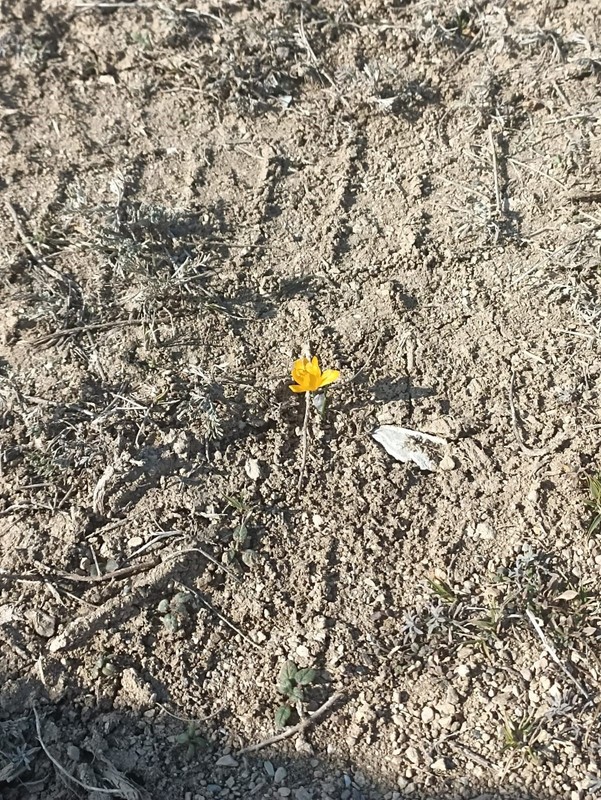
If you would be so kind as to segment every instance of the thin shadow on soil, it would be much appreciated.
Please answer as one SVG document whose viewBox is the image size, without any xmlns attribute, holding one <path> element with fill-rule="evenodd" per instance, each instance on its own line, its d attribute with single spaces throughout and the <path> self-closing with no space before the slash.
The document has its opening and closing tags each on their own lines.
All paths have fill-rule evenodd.
<svg viewBox="0 0 601 800">
<path fill-rule="evenodd" d="M 373 392 L 374 398 L 378 401 L 390 402 L 396 400 L 405 400 L 409 402 L 413 400 L 435 396 L 437 392 L 433 387 L 422 387 L 413 385 L 410 377 L 401 377 L 399 378 L 388 378 L 377 380 L 371 384 L 371 391 Z"/>
<path fill-rule="evenodd" d="M 434 89 L 426 83 L 411 80 L 398 87 L 386 83 L 379 87 L 378 98 L 381 105 L 392 115 L 413 124 L 421 118 L 428 107 L 440 103 L 440 92 Z"/>
<path fill-rule="evenodd" d="M 133 709 L 114 707 L 102 710 L 95 706 L 90 692 L 83 703 L 74 702 L 71 698 L 53 702 L 38 679 L 18 679 L 9 690 L 0 691 L 0 788 L 3 800 L 43 796 L 47 800 L 61 800 L 67 796 L 90 798 L 103 795 L 83 790 L 72 782 L 53 765 L 41 746 L 36 729 L 36 712 L 38 716 L 42 740 L 54 759 L 70 774 L 89 787 L 122 788 L 111 796 L 144 800 L 183 797 L 190 791 L 196 797 L 227 797 L 234 786 L 238 797 L 272 798 L 279 796 L 277 787 L 286 786 L 292 798 L 344 800 L 381 800 L 399 790 L 393 781 L 377 774 L 370 774 L 347 758 L 289 755 L 293 740 L 240 757 L 232 748 L 230 766 L 216 766 L 232 738 L 237 741 L 235 730 L 228 730 L 229 720 L 225 712 L 213 718 L 211 726 L 173 718 L 157 707 Z M 417 796 L 431 800 L 448 800 L 459 797 L 469 800 L 551 800 L 551 796 L 526 792 L 492 781 L 466 789 L 464 784 L 449 777 L 440 791 Z M 274 770 L 284 766 L 286 775 L 279 785 L 265 768 L 267 759 Z M 6 676 L 0 673 L 0 682 L 6 687 Z M 91 692 L 98 679 L 89 681 Z M 407 795 L 396 794 L 400 800 Z"/>
</svg>

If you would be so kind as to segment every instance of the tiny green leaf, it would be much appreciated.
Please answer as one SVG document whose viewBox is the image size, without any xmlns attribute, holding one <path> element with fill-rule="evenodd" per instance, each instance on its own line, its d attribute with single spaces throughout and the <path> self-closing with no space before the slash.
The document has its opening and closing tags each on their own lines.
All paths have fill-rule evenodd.
<svg viewBox="0 0 601 800">
<path fill-rule="evenodd" d="M 455 594 L 449 584 L 442 580 L 438 579 L 426 579 L 432 591 L 441 598 L 444 602 L 451 603 L 456 600 Z"/>
<path fill-rule="evenodd" d="M 596 516 L 595 516 L 590 525 L 588 530 L 589 534 L 595 532 L 601 525 L 601 514 Z"/>
<path fill-rule="evenodd" d="M 295 678 L 296 682 L 301 686 L 305 686 L 311 683 L 315 680 L 316 676 L 316 670 L 309 668 L 305 668 L 297 671 Z"/>
<path fill-rule="evenodd" d="M 293 686 L 287 694 L 290 700 L 302 702 L 304 698 L 303 689 L 299 686 Z"/>
<path fill-rule="evenodd" d="M 278 689 L 280 693 L 285 695 L 289 697 L 295 685 L 294 681 L 289 679 L 282 679 L 284 680 L 279 680 L 278 685 Z"/>
<path fill-rule="evenodd" d="M 180 627 L 179 621 L 175 615 L 169 613 L 162 618 L 163 624 L 167 631 L 171 633 L 175 633 Z"/>
<path fill-rule="evenodd" d="M 186 603 L 192 602 L 194 598 L 190 593 L 186 592 L 178 592 L 173 598 L 172 605 L 175 609 L 180 610 L 185 608 Z"/>
<path fill-rule="evenodd" d="M 233 496 L 226 496 L 225 499 L 228 505 L 235 509 L 235 510 L 242 511 L 245 509 L 244 499 Z"/>
<path fill-rule="evenodd" d="M 246 526 L 243 522 L 235 528 L 232 535 L 234 543 L 243 546 L 248 536 L 248 531 Z"/>
<path fill-rule="evenodd" d="M 286 705 L 281 705 L 277 710 L 275 714 L 275 722 L 276 726 L 280 728 L 284 728 L 291 715 L 291 708 Z"/>
<path fill-rule="evenodd" d="M 297 665 L 292 661 L 286 661 L 282 667 L 279 676 L 279 681 L 283 682 L 287 680 L 290 681 L 294 681 L 296 677 L 298 670 Z"/>
</svg>

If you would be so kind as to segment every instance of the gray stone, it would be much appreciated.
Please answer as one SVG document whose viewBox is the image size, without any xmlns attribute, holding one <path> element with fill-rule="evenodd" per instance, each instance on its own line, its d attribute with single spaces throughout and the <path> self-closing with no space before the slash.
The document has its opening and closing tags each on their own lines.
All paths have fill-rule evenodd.
<svg viewBox="0 0 601 800">
<path fill-rule="evenodd" d="M 220 758 L 216 761 L 216 766 L 227 767 L 238 767 L 238 762 L 230 755 L 226 755 Z"/>
<path fill-rule="evenodd" d="M 79 748 L 71 744 L 67 746 L 66 751 L 69 758 L 76 763 L 80 761 L 81 755 Z"/>
<path fill-rule="evenodd" d="M 275 783 L 282 783 L 287 776 L 287 770 L 283 767 L 277 767 L 279 768 L 275 771 L 274 780 Z"/>
</svg>

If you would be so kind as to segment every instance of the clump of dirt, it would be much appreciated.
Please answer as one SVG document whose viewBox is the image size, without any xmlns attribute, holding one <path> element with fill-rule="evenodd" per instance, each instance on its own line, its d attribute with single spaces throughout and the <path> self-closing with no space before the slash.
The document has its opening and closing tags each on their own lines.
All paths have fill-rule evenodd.
<svg viewBox="0 0 601 800">
<path fill-rule="evenodd" d="M 592 797 L 601 785 L 599 714 L 601 616 L 599 528 L 591 530 L 587 478 L 598 473 L 600 158 L 596 4 L 391 2 L 108 3 L 18 2 L 0 4 L 0 158 L 0 638 L 0 787 L 5 797 L 63 797 L 67 787 L 84 797 L 212 797 L 321 798 Z M 288 389 L 293 360 L 309 354 L 341 372 L 323 413 L 309 406 L 306 473 L 299 494 L 305 403 Z M 395 461 L 370 435 L 379 424 L 413 429 L 444 440 L 444 457 L 433 472 Z"/>
</svg>

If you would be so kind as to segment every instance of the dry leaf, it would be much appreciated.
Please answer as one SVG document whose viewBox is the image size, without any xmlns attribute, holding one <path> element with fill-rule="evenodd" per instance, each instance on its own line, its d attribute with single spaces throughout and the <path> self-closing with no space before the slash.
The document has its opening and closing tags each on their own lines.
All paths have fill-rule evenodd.
<svg viewBox="0 0 601 800">
<path fill-rule="evenodd" d="M 382 425 L 371 434 L 374 439 L 381 444 L 392 457 L 404 463 L 413 462 L 421 469 L 427 471 L 436 471 L 439 462 L 437 448 L 446 445 L 445 439 L 413 430 L 390 425 Z"/>
</svg>

